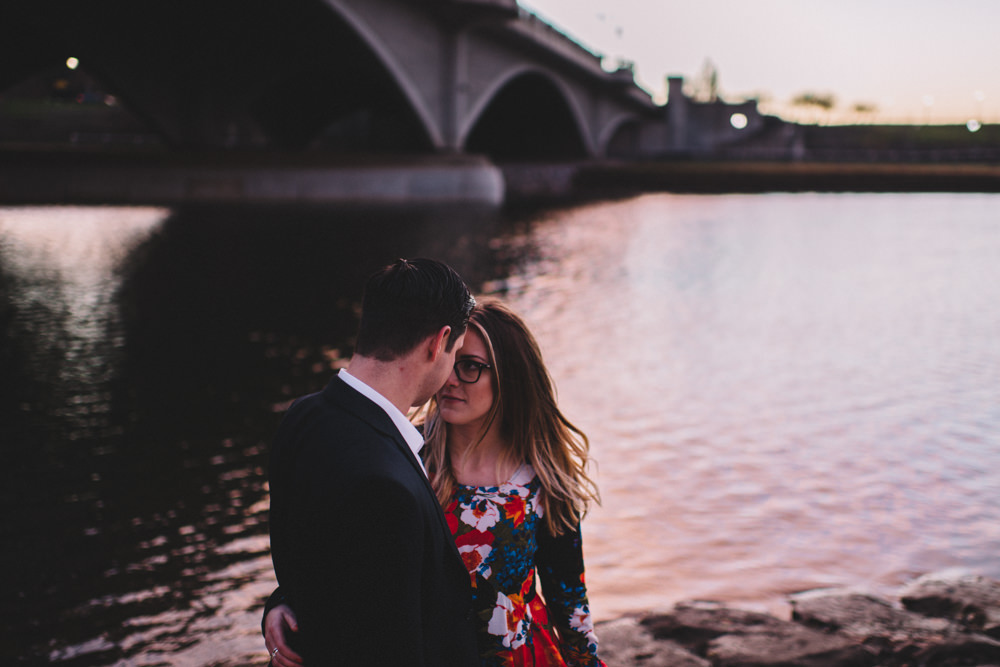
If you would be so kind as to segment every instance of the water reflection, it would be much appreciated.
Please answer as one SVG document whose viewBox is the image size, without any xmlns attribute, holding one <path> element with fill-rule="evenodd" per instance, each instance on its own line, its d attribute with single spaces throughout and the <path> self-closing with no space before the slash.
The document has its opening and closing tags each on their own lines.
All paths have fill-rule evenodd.
<svg viewBox="0 0 1000 667">
<path fill-rule="evenodd" d="M 159 420 L 166 429 L 177 425 L 172 415 L 180 402 L 188 413 L 191 409 L 237 421 L 244 401 L 267 392 L 275 364 L 295 363 L 277 401 L 299 395 L 316 372 L 325 372 L 329 358 L 349 354 L 363 278 L 376 267 L 396 257 L 424 254 L 451 258 L 474 278 L 484 268 L 492 222 L 483 214 L 460 216 L 424 212 L 380 218 L 371 213 L 354 216 L 269 210 L 218 209 L 174 214 L 159 232 L 134 253 L 123 270 L 125 277 L 120 299 L 127 323 L 124 372 L 134 406 L 144 421 Z"/>
<path fill-rule="evenodd" d="M 246 664 L 262 662 L 258 627 L 260 603 L 272 583 L 266 535 L 266 455 L 283 403 L 324 384 L 336 359 L 349 354 L 363 278 L 374 268 L 399 256 L 434 255 L 451 262 L 473 280 L 493 268 L 489 240 L 495 233 L 496 217 L 477 211 L 380 216 L 359 212 L 212 209 L 177 211 L 99 208 L 6 209 L 0 223 L 3 304 L 4 416 L 2 439 L 13 458 L 2 490 L 4 505 L 18 509 L 2 528 L 6 545 L 3 620 L 23 641 L 10 658 L 32 662 L 43 656 L 66 664 Z"/>
</svg>

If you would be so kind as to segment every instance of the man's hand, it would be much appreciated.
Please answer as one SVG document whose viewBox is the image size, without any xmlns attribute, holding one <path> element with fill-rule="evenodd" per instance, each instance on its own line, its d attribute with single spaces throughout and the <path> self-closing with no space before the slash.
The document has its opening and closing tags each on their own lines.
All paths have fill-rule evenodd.
<svg viewBox="0 0 1000 667">
<path fill-rule="evenodd" d="M 296 616 L 288 605 L 280 604 L 269 611 L 266 615 L 264 625 L 265 645 L 271 658 L 271 664 L 275 667 L 303 667 L 303 659 L 289 647 L 286 641 L 286 631 L 297 632 L 298 628 Z"/>
</svg>

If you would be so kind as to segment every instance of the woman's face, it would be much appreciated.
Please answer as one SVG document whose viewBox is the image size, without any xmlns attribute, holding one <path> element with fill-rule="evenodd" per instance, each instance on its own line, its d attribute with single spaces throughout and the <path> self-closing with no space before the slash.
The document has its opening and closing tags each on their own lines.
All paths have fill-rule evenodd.
<svg viewBox="0 0 1000 667">
<path fill-rule="evenodd" d="M 474 383 L 462 382 L 453 369 L 444 385 L 437 395 L 437 399 L 441 417 L 446 423 L 456 425 L 479 425 L 486 417 L 493 403 L 495 394 L 494 387 L 494 372 L 492 368 L 482 368 L 479 380 Z M 471 369 L 473 364 L 490 365 L 486 343 L 478 330 L 470 326 L 466 334 L 463 345 L 456 354 L 456 364 L 466 363 Z"/>
</svg>

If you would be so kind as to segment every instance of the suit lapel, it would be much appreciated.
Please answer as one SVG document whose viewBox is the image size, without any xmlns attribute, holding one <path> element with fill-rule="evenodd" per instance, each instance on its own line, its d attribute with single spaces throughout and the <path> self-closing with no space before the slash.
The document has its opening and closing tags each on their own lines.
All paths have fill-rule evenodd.
<svg viewBox="0 0 1000 667">
<path fill-rule="evenodd" d="M 325 397 L 336 404 L 349 410 L 383 435 L 391 439 L 404 455 L 406 459 L 422 477 L 427 477 L 405 439 L 384 409 L 354 389 L 340 378 L 335 376 L 323 391 Z"/>
<path fill-rule="evenodd" d="M 334 403 L 349 410 L 380 433 L 390 438 L 420 478 L 433 503 L 440 510 L 436 513 L 440 524 L 455 552 L 458 556 L 457 546 L 454 545 L 454 540 L 434 491 L 430 484 L 426 473 L 400 432 L 389 416 L 381 407 L 351 387 L 339 377 L 334 376 L 323 391 L 324 397 Z"/>
</svg>

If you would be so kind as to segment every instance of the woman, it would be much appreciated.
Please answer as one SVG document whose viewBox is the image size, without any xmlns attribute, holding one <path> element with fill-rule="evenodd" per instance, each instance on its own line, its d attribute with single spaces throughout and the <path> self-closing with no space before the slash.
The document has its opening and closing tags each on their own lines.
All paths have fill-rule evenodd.
<svg viewBox="0 0 1000 667">
<path fill-rule="evenodd" d="M 586 473 L 589 444 L 584 434 L 565 418 L 556 405 L 553 386 L 534 338 L 520 318 L 497 300 L 486 300 L 474 309 L 463 347 L 459 350 L 452 375 L 431 402 L 425 422 L 425 461 L 428 472 L 472 581 L 474 605 L 478 615 L 479 645 L 482 665 L 601 666 L 586 594 L 579 522 L 591 501 L 599 501 L 595 485 Z M 301 663 L 284 642 L 285 626 L 294 627 L 294 614 L 282 603 L 267 612 L 264 625 L 266 645 L 277 652 L 273 662 L 281 667 Z M 536 594 L 536 571 L 542 585 L 542 597 Z"/>
</svg>

